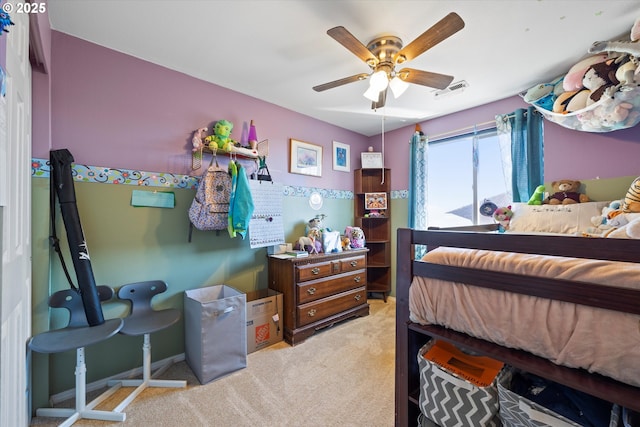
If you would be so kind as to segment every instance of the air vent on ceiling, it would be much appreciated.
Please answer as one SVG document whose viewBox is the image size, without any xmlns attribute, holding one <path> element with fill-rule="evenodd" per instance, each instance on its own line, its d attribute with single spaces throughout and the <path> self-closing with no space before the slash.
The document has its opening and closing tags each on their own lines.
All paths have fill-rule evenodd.
<svg viewBox="0 0 640 427">
<path fill-rule="evenodd" d="M 453 83 L 443 90 L 439 90 L 434 92 L 434 96 L 436 99 L 464 91 L 465 88 L 470 85 L 465 81 L 463 80 L 458 82 Z"/>
</svg>

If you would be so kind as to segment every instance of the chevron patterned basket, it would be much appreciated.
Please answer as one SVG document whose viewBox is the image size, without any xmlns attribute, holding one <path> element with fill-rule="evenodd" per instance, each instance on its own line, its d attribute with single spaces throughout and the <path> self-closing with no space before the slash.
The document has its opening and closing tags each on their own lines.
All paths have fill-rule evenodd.
<svg viewBox="0 0 640 427">
<path fill-rule="evenodd" d="M 454 375 L 438 365 L 425 358 L 424 354 L 433 346 L 433 340 L 420 349 L 418 356 L 418 362 L 420 374 L 420 387 L 419 406 L 422 413 L 429 419 L 441 427 L 458 427 L 462 426 L 485 427 L 494 427 L 502 425 L 499 416 L 499 401 L 497 385 L 498 377 L 487 387 L 479 387 L 466 380 Z"/>
<path fill-rule="evenodd" d="M 500 416 L 505 427 L 581 427 L 582 425 L 571 420 L 549 409 L 526 398 L 511 390 L 510 388 L 514 371 L 510 368 L 503 372 L 498 381 L 498 389 L 500 404 Z M 609 427 L 617 427 L 621 425 L 620 420 L 620 408 L 616 405 L 612 405 Z"/>
</svg>

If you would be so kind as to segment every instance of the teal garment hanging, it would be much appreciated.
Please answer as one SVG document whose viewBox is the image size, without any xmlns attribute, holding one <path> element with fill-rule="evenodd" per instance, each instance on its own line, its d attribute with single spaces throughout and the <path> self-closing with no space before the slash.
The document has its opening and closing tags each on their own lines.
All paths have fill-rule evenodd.
<svg viewBox="0 0 640 427">
<path fill-rule="evenodd" d="M 244 239 L 248 230 L 249 223 L 253 214 L 254 209 L 254 205 L 250 189 L 247 175 L 245 169 L 239 163 L 233 162 L 229 162 L 229 170 L 232 177 L 232 189 L 229 208 L 229 214 L 228 231 L 231 238 L 235 237 L 239 235 Z"/>
<path fill-rule="evenodd" d="M 231 187 L 229 207 L 228 218 L 228 232 L 230 237 L 236 237 L 233 227 L 233 213 L 234 201 L 236 193 L 237 184 L 238 170 L 236 162 L 231 160 L 228 166 L 229 173 L 232 179 L 231 182 Z"/>
<path fill-rule="evenodd" d="M 232 223 L 233 231 L 244 239 L 248 230 L 249 225 L 254 209 L 254 205 L 250 189 L 247 175 L 245 169 L 238 164 L 237 167 L 237 182 L 235 194 L 233 202 L 233 212 Z"/>
</svg>

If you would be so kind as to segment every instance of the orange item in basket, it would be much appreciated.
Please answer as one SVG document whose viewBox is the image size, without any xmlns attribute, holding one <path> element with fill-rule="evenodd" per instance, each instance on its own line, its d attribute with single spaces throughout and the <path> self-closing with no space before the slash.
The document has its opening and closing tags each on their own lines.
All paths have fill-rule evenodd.
<svg viewBox="0 0 640 427">
<path fill-rule="evenodd" d="M 452 344 L 447 342 L 437 340 L 433 345 L 424 355 L 424 358 L 438 365 L 453 374 L 468 381 L 473 384 L 480 387 L 486 387 L 492 384 L 497 375 L 503 367 L 504 363 L 488 357 L 480 356 L 473 356 L 463 352 Z"/>
</svg>

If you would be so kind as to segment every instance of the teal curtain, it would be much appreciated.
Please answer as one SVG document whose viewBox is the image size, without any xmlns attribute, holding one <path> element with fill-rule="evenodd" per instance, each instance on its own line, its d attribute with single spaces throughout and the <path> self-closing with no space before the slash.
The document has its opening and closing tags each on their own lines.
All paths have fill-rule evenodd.
<svg viewBox="0 0 640 427">
<path fill-rule="evenodd" d="M 536 111 L 533 106 L 526 109 L 519 109 L 510 114 L 496 117 L 498 121 L 502 120 L 508 125 L 504 128 L 510 129 L 512 194 L 513 202 L 527 202 L 538 186 L 544 184 L 543 139 L 543 119 L 540 113 Z"/>
<path fill-rule="evenodd" d="M 408 197 L 409 205 L 409 214 L 408 223 L 410 228 L 418 230 L 427 230 L 427 167 L 428 145 L 427 137 L 420 132 L 415 132 L 410 142 L 409 183 L 409 193 Z M 427 252 L 424 246 L 417 245 L 415 249 L 415 258 L 419 259 Z"/>
</svg>

